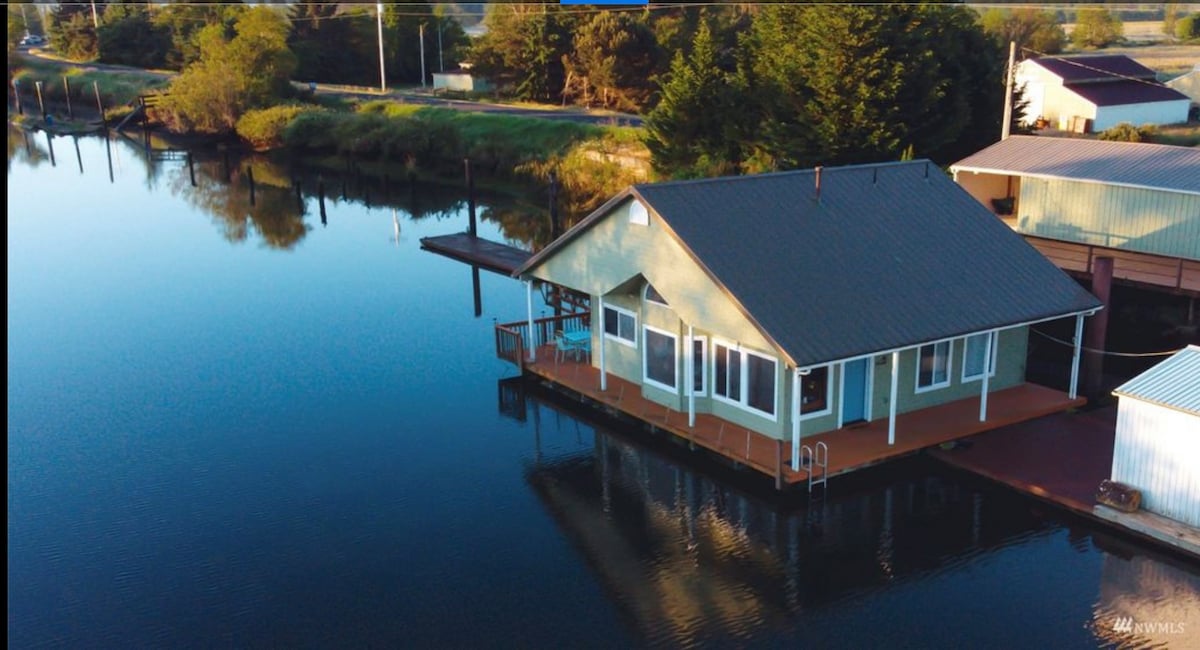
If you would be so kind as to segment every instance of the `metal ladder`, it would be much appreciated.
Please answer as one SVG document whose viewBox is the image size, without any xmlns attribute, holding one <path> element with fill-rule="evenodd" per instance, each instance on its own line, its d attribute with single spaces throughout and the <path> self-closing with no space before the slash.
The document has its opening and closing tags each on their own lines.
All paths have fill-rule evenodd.
<svg viewBox="0 0 1200 650">
<path fill-rule="evenodd" d="M 825 442 L 817 442 L 815 446 L 815 454 L 813 448 L 806 444 L 801 446 L 800 453 L 800 465 L 807 473 L 808 489 L 811 493 L 813 486 L 825 486 L 827 479 L 828 455 L 828 448 Z M 820 478 L 815 478 L 817 466 L 820 468 Z"/>
</svg>

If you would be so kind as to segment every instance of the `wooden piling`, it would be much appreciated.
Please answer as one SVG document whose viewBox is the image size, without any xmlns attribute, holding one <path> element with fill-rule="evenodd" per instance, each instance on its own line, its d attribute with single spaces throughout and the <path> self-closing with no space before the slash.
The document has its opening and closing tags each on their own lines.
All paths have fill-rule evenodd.
<svg viewBox="0 0 1200 650">
<path fill-rule="evenodd" d="M 115 183 L 115 179 L 112 156 L 111 141 L 106 132 L 105 137 L 106 153 L 108 169 L 110 180 L 110 184 Z"/>
<path fill-rule="evenodd" d="M 246 173 L 249 185 L 250 197 L 250 205 L 255 207 L 256 201 L 255 183 L 252 168 L 249 164 L 246 168 Z"/>
<path fill-rule="evenodd" d="M 558 179 L 555 171 L 551 170 L 549 174 L 550 187 L 549 188 L 549 215 L 552 239 L 557 239 L 560 234 L 560 229 L 557 200 L 558 188 Z"/>
<path fill-rule="evenodd" d="M 464 158 L 465 179 L 467 187 L 468 201 L 469 234 L 473 237 L 477 237 L 477 229 L 476 210 L 473 178 L 471 168 L 471 162 L 469 158 Z"/>
<path fill-rule="evenodd" d="M 21 101 L 20 95 L 19 80 L 14 78 L 12 81 L 13 92 L 15 105 L 18 115 L 23 115 L 23 107 Z"/>
<path fill-rule="evenodd" d="M 190 181 L 192 188 L 197 186 L 194 169 L 194 160 L 192 152 L 189 150 L 186 155 L 187 162 L 189 173 Z"/>
<path fill-rule="evenodd" d="M 1104 308 L 1087 320 L 1087 332 L 1085 336 L 1085 346 L 1093 350 L 1100 351 L 1105 349 L 1107 334 L 1108 315 L 1111 311 L 1111 287 L 1114 261 L 1112 257 L 1100 256 L 1093 259 L 1091 292 L 1104 303 Z M 1092 396 L 1098 395 L 1102 388 L 1103 362 L 1103 354 L 1099 352 L 1084 351 L 1084 380 L 1085 394 Z"/>
<path fill-rule="evenodd" d="M 98 88 L 98 82 L 93 81 L 93 87 L 98 111 L 100 116 L 101 124 L 106 132 L 108 128 L 105 111 L 100 92 Z"/>
<path fill-rule="evenodd" d="M 44 104 L 42 89 L 42 81 L 35 81 L 35 88 L 42 120 L 45 121 L 47 116 Z"/>
<path fill-rule="evenodd" d="M 81 153 L 79 145 L 79 136 L 73 136 L 74 146 L 76 153 L 77 157 L 77 161 L 80 173 L 83 174 L 84 172 L 82 161 Z"/>
<path fill-rule="evenodd" d="M 481 290 L 480 279 L 480 270 L 478 265 L 472 265 L 472 280 L 474 304 L 474 316 L 478 319 L 482 314 Z"/>
<path fill-rule="evenodd" d="M 327 225 L 325 198 L 325 188 L 323 178 L 318 177 L 317 186 L 317 190 L 320 215 L 322 225 Z"/>
<path fill-rule="evenodd" d="M 64 93 L 66 98 L 66 102 L 68 117 L 68 119 L 74 119 L 71 97 L 71 90 L 68 77 L 64 74 L 63 78 L 64 88 Z"/>
<path fill-rule="evenodd" d="M 47 142 L 48 146 L 49 156 L 52 167 L 56 167 L 56 160 L 54 151 L 53 146 L 53 138 L 52 134 L 48 131 L 46 131 Z"/>
</svg>

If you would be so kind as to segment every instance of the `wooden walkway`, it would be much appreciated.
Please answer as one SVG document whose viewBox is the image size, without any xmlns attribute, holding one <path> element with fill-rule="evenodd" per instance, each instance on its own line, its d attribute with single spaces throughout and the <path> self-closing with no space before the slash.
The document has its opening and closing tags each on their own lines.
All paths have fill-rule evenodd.
<svg viewBox="0 0 1200 650">
<path fill-rule="evenodd" d="M 978 417 L 979 401 L 976 397 L 897 416 L 895 445 L 887 445 L 887 419 L 877 420 L 860 427 L 807 436 L 802 435 L 802 442 L 811 446 L 824 441 L 829 449 L 828 477 L 836 476 L 959 438 L 1083 405 L 1084 399 L 1071 400 L 1064 393 L 1032 384 L 1023 385 L 991 393 L 989 397 L 989 421 L 980 423 Z M 804 482 L 809 477 L 804 470 L 795 471 L 790 468 L 791 443 L 757 433 L 713 415 L 697 413 L 694 427 L 689 427 L 687 414 L 644 399 L 638 385 L 609 374 L 607 392 L 599 390 L 599 370 L 588 363 L 569 360 L 556 363 L 551 345 L 538 348 L 537 361 L 525 363 L 525 370 L 578 394 L 665 431 L 788 484 Z"/>
<path fill-rule="evenodd" d="M 1024 235 L 1025 239 L 1056 265 L 1068 272 L 1086 276 L 1091 276 L 1095 259 L 1102 256 L 1113 258 L 1113 279 L 1137 286 L 1141 286 L 1172 290 L 1192 295 L 1200 295 L 1200 261 L 1155 255 L 1092 245 L 1068 242 L 1029 235 Z"/>
<path fill-rule="evenodd" d="M 510 275 L 531 257 L 532 253 L 509 245 L 484 239 L 465 233 L 458 233 L 449 235 L 421 238 L 420 243 L 424 249 L 504 275 Z"/>
<path fill-rule="evenodd" d="M 950 450 L 933 450 L 931 456 L 956 467 L 980 475 L 1087 517 L 1120 527 L 1200 558 L 1200 530 L 1143 510 L 1133 513 L 1122 513 L 1096 503 L 1095 496 L 1101 481 L 1111 476 L 1116 422 L 1116 407 L 1110 407 L 1093 413 L 1062 413 L 989 431 L 971 438 L 970 445 Z"/>
</svg>

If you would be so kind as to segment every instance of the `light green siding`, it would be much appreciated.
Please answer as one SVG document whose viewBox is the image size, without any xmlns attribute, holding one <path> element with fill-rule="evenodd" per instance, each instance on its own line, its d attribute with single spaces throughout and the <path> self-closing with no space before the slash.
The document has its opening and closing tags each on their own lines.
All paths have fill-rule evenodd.
<svg viewBox="0 0 1200 650">
<path fill-rule="evenodd" d="M 1021 180 L 1017 228 L 1020 233 L 1088 244 L 1168 256 L 1200 259 L 1200 195 L 1055 179 L 1027 178 Z"/>
<path fill-rule="evenodd" d="M 594 307 L 592 364 L 599 367 L 603 344 L 605 371 L 641 386 L 642 397 L 685 414 L 689 408 L 686 346 L 689 322 L 696 337 L 706 337 L 706 391 L 695 398 L 695 412 L 715 415 L 729 421 L 728 435 L 736 436 L 748 429 L 779 439 L 790 440 L 792 433 L 793 372 L 723 290 L 713 282 L 652 213 L 648 225 L 630 224 L 627 201 L 549 258 L 532 273 L 535 277 L 589 293 Z M 714 397 L 715 341 L 775 358 L 777 396 L 774 418 Z M 898 412 L 906 412 L 980 394 L 979 381 L 962 382 L 963 339 L 953 341 L 951 384 L 945 388 L 919 394 L 915 392 L 917 351 L 908 349 L 902 353 L 898 391 Z M 646 325 L 676 336 L 676 391 L 670 391 L 644 383 L 643 351 Z M 1027 327 L 1002 331 L 998 342 L 997 371 L 988 386 L 993 392 L 1024 381 Z M 835 363 L 830 368 L 829 413 L 805 416 L 800 424 L 802 437 L 836 429 L 840 407 L 841 367 Z M 637 315 L 635 347 L 603 336 L 603 315 L 597 307 L 602 299 L 605 305 L 617 307 Z M 890 384 L 890 354 L 872 360 L 871 419 L 887 419 Z M 669 306 L 645 301 L 643 292 L 648 280 L 668 302 Z M 664 413 L 647 412 L 645 419 L 653 421 Z"/>
<path fill-rule="evenodd" d="M 951 384 L 946 387 L 920 393 L 915 392 L 918 349 L 901 351 L 897 393 L 897 413 L 904 413 L 959 399 L 979 396 L 981 388 L 979 379 L 963 383 L 964 339 L 957 339 L 952 342 L 950 373 Z M 1024 383 L 1028 328 L 1022 327 L 1000 331 L 997 346 L 996 374 L 989 379 L 989 393 Z M 872 419 L 886 419 L 890 413 L 891 354 L 884 356 L 886 362 L 874 364 L 874 390 L 872 404 Z"/>
<path fill-rule="evenodd" d="M 672 309 L 686 322 L 709 331 L 721 332 L 725 336 L 757 349 L 768 350 L 774 348 L 752 324 L 724 291 L 711 280 L 679 242 L 665 230 L 663 222 L 654 214 L 650 215 L 649 225 L 630 224 L 628 216 L 630 199 L 549 258 L 531 272 L 534 276 L 593 295 L 606 295 L 640 273 L 670 300 Z"/>
</svg>

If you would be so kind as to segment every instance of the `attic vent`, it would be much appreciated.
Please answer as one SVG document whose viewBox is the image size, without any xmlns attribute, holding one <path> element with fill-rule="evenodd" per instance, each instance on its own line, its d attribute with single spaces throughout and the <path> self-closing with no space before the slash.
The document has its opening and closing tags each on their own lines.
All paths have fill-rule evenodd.
<svg viewBox="0 0 1200 650">
<path fill-rule="evenodd" d="M 629 220 L 631 224 L 642 225 L 644 226 L 649 224 L 648 211 L 644 204 L 635 199 L 631 203 L 629 210 Z"/>
</svg>

